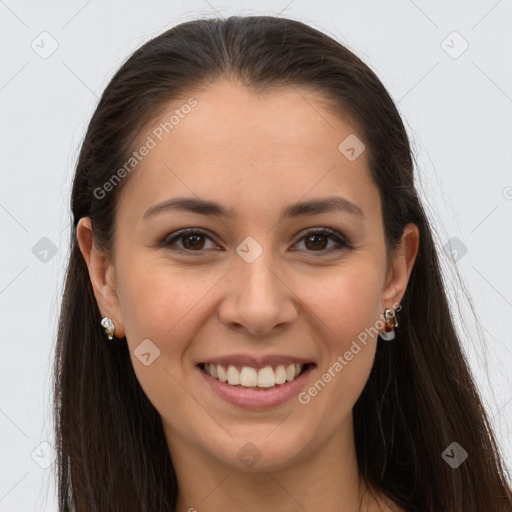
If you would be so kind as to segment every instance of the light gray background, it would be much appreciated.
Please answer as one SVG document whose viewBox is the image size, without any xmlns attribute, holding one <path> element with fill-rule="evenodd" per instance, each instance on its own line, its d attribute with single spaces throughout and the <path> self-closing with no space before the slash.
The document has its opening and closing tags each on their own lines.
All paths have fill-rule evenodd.
<svg viewBox="0 0 512 512">
<path fill-rule="evenodd" d="M 51 368 L 60 297 L 69 240 L 69 205 L 70 186 L 80 142 L 101 92 L 126 57 L 148 39 L 181 22 L 198 17 L 237 14 L 281 14 L 313 25 L 350 47 L 377 73 L 398 105 L 412 139 L 418 165 L 419 186 L 439 235 L 438 242 L 447 279 L 458 294 L 460 287 L 452 272 L 458 270 L 470 293 L 479 316 L 475 321 L 462 301 L 468 324 L 460 326 L 470 363 L 481 389 L 507 462 L 512 468 L 512 401 L 511 378 L 507 373 L 512 365 L 512 269 L 512 174 L 511 170 L 512 110 L 512 0 L 438 2 L 402 0 L 386 1 L 315 1 L 243 2 L 211 0 L 185 2 L 157 1 L 152 2 L 79 0 L 65 2 L 0 0 L 2 62 L 0 80 L 2 186 L 0 193 L 0 217 L 2 244 L 0 255 L 1 352 L 0 363 L 0 512 L 56 510 L 52 467 Z M 486 337 L 482 345 L 473 340 L 477 323 Z M 447 243 L 458 253 L 444 250 Z M 53 44 L 59 47 L 48 56 Z"/>
</svg>

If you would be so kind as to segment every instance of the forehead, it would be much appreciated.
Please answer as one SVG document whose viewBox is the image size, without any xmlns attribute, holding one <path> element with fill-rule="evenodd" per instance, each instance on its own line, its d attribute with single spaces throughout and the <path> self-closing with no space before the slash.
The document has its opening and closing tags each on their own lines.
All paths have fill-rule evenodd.
<svg viewBox="0 0 512 512">
<path fill-rule="evenodd" d="M 326 109 L 319 94 L 299 87 L 287 87 L 267 93 L 258 94 L 226 80 L 219 80 L 202 91 L 169 104 L 141 135 L 142 144 L 150 139 L 152 147 L 140 161 L 123 191 L 120 202 L 130 202 L 132 215 L 139 215 L 142 209 L 175 196 L 197 196 L 216 200 L 234 208 L 236 203 L 241 208 L 268 208 L 266 200 L 282 205 L 338 191 L 351 201 L 367 203 L 375 202 L 377 193 L 367 168 L 367 158 L 364 150 L 356 159 L 349 159 L 339 148 L 347 140 L 361 140 L 353 125 Z"/>
<path fill-rule="evenodd" d="M 193 146 L 215 146 L 220 156 L 224 148 L 229 148 L 229 157 L 235 152 L 245 156 L 262 147 L 267 150 L 266 155 L 278 156 L 292 147 L 294 151 L 301 148 L 306 152 L 313 150 L 321 151 L 336 149 L 338 139 L 356 131 L 348 122 L 330 114 L 320 102 L 326 100 L 317 92 L 293 86 L 280 88 L 270 92 L 256 93 L 222 78 L 205 89 L 192 95 L 197 105 L 179 116 L 171 116 L 174 112 L 182 110 L 191 98 L 185 98 L 172 102 L 153 123 L 152 130 L 163 131 L 162 136 L 164 145 L 172 140 L 180 145 Z M 166 122 L 174 117 L 172 130 L 165 128 Z"/>
</svg>

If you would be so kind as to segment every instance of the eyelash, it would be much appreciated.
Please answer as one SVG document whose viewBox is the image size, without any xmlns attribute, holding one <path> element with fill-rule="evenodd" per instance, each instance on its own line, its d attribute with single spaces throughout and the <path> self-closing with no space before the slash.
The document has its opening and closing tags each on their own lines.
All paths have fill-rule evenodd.
<svg viewBox="0 0 512 512">
<path fill-rule="evenodd" d="M 313 228 L 306 232 L 297 242 L 297 243 L 312 235 L 324 235 L 333 239 L 339 245 L 336 248 L 324 249 L 318 251 L 306 251 L 309 252 L 315 253 L 317 252 L 321 255 L 325 255 L 334 251 L 338 251 L 344 249 L 354 249 L 338 232 L 328 228 Z M 187 249 L 177 248 L 172 248 L 176 240 L 195 234 L 203 235 L 213 241 L 212 237 L 204 230 L 200 228 L 189 228 L 178 232 L 171 238 L 167 237 L 161 241 L 161 246 L 184 252 L 191 253 L 195 252 L 200 253 L 206 249 L 200 249 L 196 251 Z"/>
</svg>

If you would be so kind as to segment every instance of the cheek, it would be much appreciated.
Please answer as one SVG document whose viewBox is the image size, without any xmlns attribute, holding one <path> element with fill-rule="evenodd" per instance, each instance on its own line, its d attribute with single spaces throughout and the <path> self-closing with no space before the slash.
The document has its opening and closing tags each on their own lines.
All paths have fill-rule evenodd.
<svg viewBox="0 0 512 512">
<path fill-rule="evenodd" d="M 215 284 L 215 278 L 201 279 L 197 272 L 195 278 L 193 271 L 188 273 L 175 267 L 158 261 L 133 258 L 124 265 L 120 265 L 119 280 L 119 297 L 132 364 L 138 380 L 146 395 L 158 411 L 165 411 L 180 405 L 191 410 L 190 397 L 185 389 L 183 362 L 192 340 L 197 336 L 198 321 L 201 325 L 201 306 L 208 292 Z"/>
<path fill-rule="evenodd" d="M 140 262 L 132 260 L 120 280 L 122 284 L 120 296 L 121 307 L 128 338 L 132 345 L 138 341 L 147 338 L 154 339 L 159 345 L 172 338 L 173 344 L 164 349 L 178 350 L 179 346 L 179 340 L 184 338 L 183 329 L 190 324 L 188 316 L 205 296 L 207 292 L 213 285 L 208 280 L 195 277 L 169 265 L 141 260 Z"/>
<path fill-rule="evenodd" d="M 309 279 L 301 279 L 302 295 L 304 302 L 315 316 L 321 321 L 321 327 L 325 334 L 331 350 L 344 351 L 350 346 L 352 340 L 357 339 L 358 335 L 375 324 L 380 313 L 381 289 L 382 276 L 374 270 L 378 266 L 354 264 L 337 268 L 321 279 L 313 276 Z"/>
<path fill-rule="evenodd" d="M 301 402 L 316 410 L 314 416 L 319 417 L 329 417 L 327 421 L 333 428 L 347 416 L 362 391 L 372 368 L 377 341 L 376 336 L 377 321 L 380 313 L 380 292 L 381 276 L 370 266 L 347 266 L 332 273 L 329 278 L 315 284 L 313 280 L 302 284 L 310 291 L 306 303 L 311 311 L 312 317 L 321 320 L 317 323 L 318 333 L 317 339 L 321 347 L 319 351 L 321 358 L 317 373 L 317 379 L 301 398 Z"/>
</svg>

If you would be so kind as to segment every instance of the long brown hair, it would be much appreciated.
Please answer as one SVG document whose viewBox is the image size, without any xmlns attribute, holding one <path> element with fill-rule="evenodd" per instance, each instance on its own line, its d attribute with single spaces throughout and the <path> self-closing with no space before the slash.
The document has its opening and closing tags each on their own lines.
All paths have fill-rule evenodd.
<svg viewBox="0 0 512 512">
<path fill-rule="evenodd" d="M 408 510 L 455 512 L 512 511 L 512 499 L 507 477 L 489 421 L 465 360 L 452 319 L 431 230 L 413 183 L 413 162 L 407 133 L 395 105 L 379 79 L 357 56 L 328 36 L 300 22 L 267 16 L 196 20 L 180 24 L 143 45 L 122 66 L 106 88 L 93 115 L 80 152 L 73 184 L 71 205 L 73 217 L 70 252 L 56 346 L 54 404 L 57 458 L 59 511 L 128 511 L 153 512 L 175 509 L 177 483 L 159 415 L 142 390 L 132 368 L 126 342 L 106 343 L 99 323 L 100 315 L 85 262 L 77 244 L 76 227 L 79 218 L 90 216 L 96 244 L 108 254 L 113 250 L 112 240 L 118 195 L 131 176 L 127 176 L 102 199 L 96 193 L 129 158 L 142 129 L 173 99 L 185 97 L 223 76 L 257 92 L 282 87 L 304 87 L 321 94 L 340 116 L 350 119 L 360 131 L 369 155 L 369 169 L 380 193 L 387 250 L 395 248 L 407 223 L 416 223 L 420 233 L 419 251 L 402 304 L 397 343 L 378 345 L 372 373 L 353 410 L 356 451 L 360 476 L 369 485 Z M 455 440 L 470 456 L 456 470 L 443 460 L 441 453 Z"/>
</svg>

